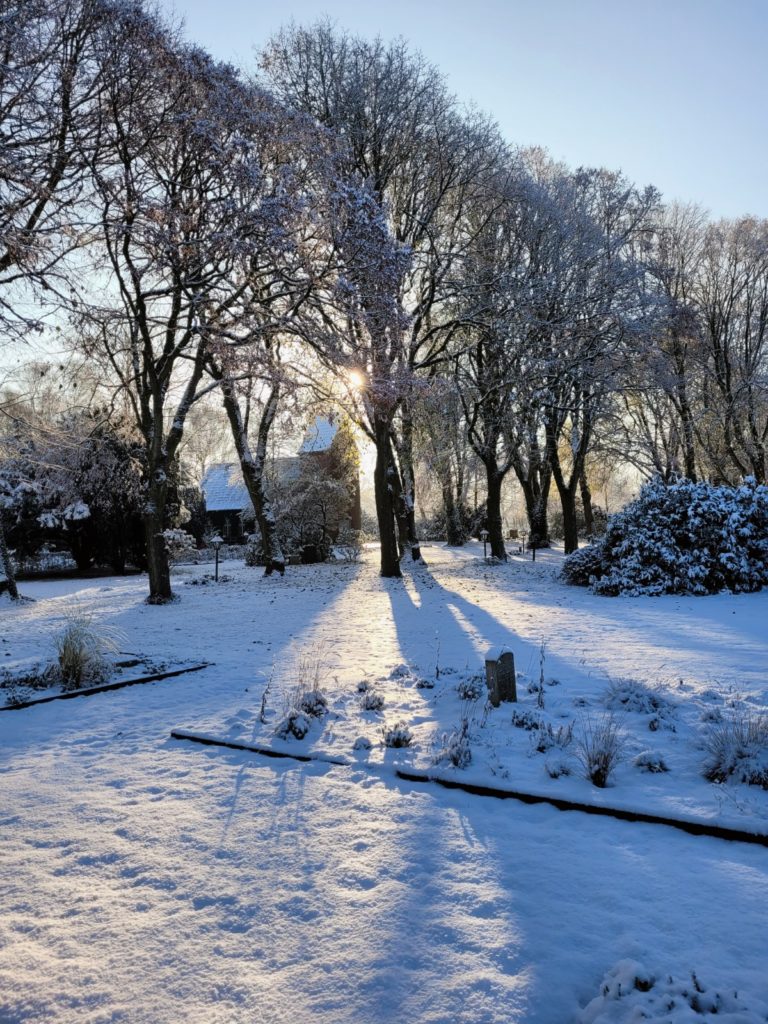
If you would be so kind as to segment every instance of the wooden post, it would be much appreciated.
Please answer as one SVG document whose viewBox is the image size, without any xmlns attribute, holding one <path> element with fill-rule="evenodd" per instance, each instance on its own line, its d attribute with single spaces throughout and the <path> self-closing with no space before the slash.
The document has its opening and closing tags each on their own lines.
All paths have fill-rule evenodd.
<svg viewBox="0 0 768 1024">
<path fill-rule="evenodd" d="M 485 660 L 486 678 L 490 703 L 497 708 L 501 702 L 517 702 L 514 656 L 511 651 L 503 647 L 493 648 L 487 652 Z"/>
</svg>

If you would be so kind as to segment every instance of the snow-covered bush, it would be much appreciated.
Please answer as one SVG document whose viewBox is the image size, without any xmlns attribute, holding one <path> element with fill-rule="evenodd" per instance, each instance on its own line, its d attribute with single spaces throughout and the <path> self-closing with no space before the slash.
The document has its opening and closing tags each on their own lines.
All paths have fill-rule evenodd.
<svg viewBox="0 0 768 1024">
<path fill-rule="evenodd" d="M 433 764 L 437 765 L 447 763 L 461 769 L 468 767 L 472 759 L 472 754 L 469 735 L 469 718 L 463 717 L 458 728 L 442 734 L 441 745 L 433 757 Z"/>
<path fill-rule="evenodd" d="M 281 739 L 287 739 L 291 737 L 301 740 L 305 738 L 311 726 L 311 720 L 307 715 L 295 708 L 290 708 L 280 721 L 277 724 L 275 728 L 275 735 Z"/>
<path fill-rule="evenodd" d="M 561 573 L 562 579 L 567 583 L 573 585 L 588 586 L 595 579 L 599 579 L 608 568 L 604 555 L 602 543 L 595 543 L 581 548 L 569 555 L 564 561 Z"/>
<path fill-rule="evenodd" d="M 244 554 L 244 563 L 246 567 L 258 567 L 263 565 L 263 558 L 260 538 L 256 535 L 249 535 Z"/>
<path fill-rule="evenodd" d="M 562 574 L 566 583 L 590 585 L 596 593 L 607 595 L 709 594 L 725 590 L 750 593 L 768 584 L 768 488 L 749 479 L 739 487 L 719 486 L 682 480 L 667 484 L 658 479 L 645 485 L 637 498 L 609 520 L 605 536 L 597 543 L 566 558 Z"/>
<path fill-rule="evenodd" d="M 301 653 L 296 662 L 294 671 L 297 684 L 287 699 L 283 715 L 275 727 L 275 735 L 284 739 L 292 736 L 298 739 L 303 739 L 309 731 L 313 720 L 322 718 L 328 713 L 328 701 L 321 687 L 328 673 L 328 667 L 320 650 L 312 648 Z"/>
<path fill-rule="evenodd" d="M 397 723 L 382 726 L 382 735 L 385 746 L 391 748 L 402 748 L 410 746 L 413 740 L 413 734 L 407 723 L 400 721 L 396 722 Z"/>
<path fill-rule="evenodd" d="M 539 753 L 545 753 L 555 748 L 563 750 L 571 744 L 573 737 L 573 724 L 560 725 L 555 728 L 549 722 L 541 723 L 539 727 L 532 735 L 532 744 L 535 751 Z"/>
<path fill-rule="evenodd" d="M 362 711 L 373 711 L 377 712 L 383 709 L 385 702 L 384 696 L 378 691 L 372 688 L 367 687 L 361 694 L 360 699 L 360 706 Z"/>
<path fill-rule="evenodd" d="M 583 769 L 585 777 L 599 788 L 604 788 L 622 756 L 623 740 L 622 735 L 613 716 L 607 715 L 595 720 L 585 717 L 580 723 L 575 742 L 575 754 Z"/>
<path fill-rule="evenodd" d="M 661 753 L 647 750 L 637 754 L 633 760 L 634 766 L 645 772 L 652 773 L 664 773 L 669 771 L 666 761 Z"/>
<path fill-rule="evenodd" d="M 694 1021 L 722 1020 L 734 1024 L 763 1024 L 768 1018 L 768 1004 L 752 1001 L 730 988 L 718 990 L 707 986 L 693 970 L 688 977 L 680 978 L 667 974 L 658 977 L 635 960 L 621 960 L 605 976 L 600 986 L 600 994 L 585 1007 L 579 1016 L 577 1024 L 634 1024 L 637 1020 L 651 1024 L 687 1024 Z"/>
<path fill-rule="evenodd" d="M 631 679 L 612 679 L 602 698 L 604 706 L 610 711 L 624 711 L 652 715 L 650 727 L 655 731 L 661 724 L 674 730 L 673 720 L 676 712 L 676 705 L 657 687 L 651 687 L 639 681 Z"/>
<path fill-rule="evenodd" d="M 711 724 L 703 742 L 708 755 L 703 774 L 709 781 L 721 783 L 732 780 L 768 789 L 768 714 L 737 713 Z"/>
<path fill-rule="evenodd" d="M 292 736 L 297 739 L 303 739 L 309 731 L 313 719 L 320 719 L 328 712 L 327 698 L 318 688 L 306 689 L 298 686 L 289 699 L 284 715 L 278 722 L 275 728 L 275 735 L 282 739 L 286 739 Z"/>
<path fill-rule="evenodd" d="M 527 731 L 539 731 L 542 727 L 542 720 L 534 713 L 528 709 L 514 709 L 511 718 L 511 723 L 514 727 L 523 729 Z"/>
<path fill-rule="evenodd" d="M 545 769 L 548 775 L 552 779 L 556 779 L 565 776 L 571 776 L 571 766 L 567 760 L 561 757 L 545 762 Z"/>
<path fill-rule="evenodd" d="M 297 693 L 295 705 L 297 709 L 311 718 L 321 718 L 327 713 L 328 709 L 327 698 L 318 688 Z"/>
<path fill-rule="evenodd" d="M 163 531 L 163 537 L 169 558 L 173 562 L 179 562 L 192 555 L 196 548 L 195 540 L 193 536 L 184 530 L 176 528 L 170 528 Z"/>
<path fill-rule="evenodd" d="M 457 684 L 457 691 L 460 699 L 468 701 L 477 701 L 483 699 L 487 694 L 487 683 L 485 677 L 481 674 L 476 673 L 462 677 Z"/>
<path fill-rule="evenodd" d="M 362 554 L 362 542 L 360 530 L 354 530 L 348 526 L 344 526 L 340 530 L 336 541 L 334 547 L 337 557 L 346 562 L 359 562 Z"/>
<path fill-rule="evenodd" d="M 69 615 L 66 626 L 55 638 L 59 677 L 64 691 L 76 689 L 86 685 L 95 685 L 107 679 L 112 669 L 108 656 L 117 652 L 119 648 L 117 635 L 109 629 L 95 625 L 91 617 L 78 610 Z"/>
</svg>

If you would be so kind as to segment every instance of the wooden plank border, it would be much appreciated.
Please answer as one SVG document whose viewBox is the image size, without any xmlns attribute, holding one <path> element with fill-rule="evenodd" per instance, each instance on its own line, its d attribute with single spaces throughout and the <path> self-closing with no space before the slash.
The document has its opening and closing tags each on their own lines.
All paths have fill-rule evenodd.
<svg viewBox="0 0 768 1024">
<path fill-rule="evenodd" d="M 112 682 L 29 700 L 0 706 L 0 711 L 10 711 L 22 709 L 59 700 L 64 700 L 82 697 L 166 679 L 202 670 L 212 665 L 214 663 L 203 663 L 193 666 L 149 675 L 137 678 Z"/>
<path fill-rule="evenodd" d="M 267 757 L 289 759 L 301 762 L 318 762 L 347 767 L 351 767 L 351 763 L 348 759 L 336 758 L 321 753 L 315 754 L 303 754 L 296 752 L 282 751 L 273 747 L 225 740 L 216 737 L 181 729 L 173 729 L 170 734 L 173 739 L 189 741 L 203 745 L 212 746 L 260 754 Z"/>
<path fill-rule="evenodd" d="M 401 780 L 426 784 L 436 784 L 449 789 L 456 789 L 473 795 L 516 800 L 530 805 L 545 804 L 561 811 L 573 811 L 635 823 L 643 823 L 671 827 L 694 835 L 741 842 L 768 847 L 768 834 L 764 834 L 710 824 L 706 822 L 674 818 L 621 808 L 591 804 L 550 796 L 488 786 L 451 779 L 433 773 L 395 768 L 394 775 Z M 172 729 L 171 738 L 205 745 L 249 752 L 272 758 L 284 758 L 306 763 L 316 761 L 344 767 L 363 767 L 360 763 L 324 755 L 283 751 L 267 746 L 230 741 L 182 729 Z"/>
<path fill-rule="evenodd" d="M 457 789 L 471 794 L 502 799 L 512 799 L 528 804 L 545 804 L 562 811 L 575 811 L 587 814 L 609 817 L 620 820 L 673 827 L 691 834 L 760 845 L 768 847 L 768 834 L 757 833 L 686 819 L 679 819 L 621 808 L 591 804 L 561 798 L 470 783 L 424 772 L 395 769 L 397 777 L 409 781 L 423 783 L 434 783 L 449 789 Z"/>
</svg>

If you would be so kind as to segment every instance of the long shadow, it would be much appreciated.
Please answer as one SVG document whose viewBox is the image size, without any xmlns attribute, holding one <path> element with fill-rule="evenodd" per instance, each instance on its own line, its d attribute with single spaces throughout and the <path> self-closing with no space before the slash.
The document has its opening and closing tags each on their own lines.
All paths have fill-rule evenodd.
<svg viewBox="0 0 768 1024">
<path fill-rule="evenodd" d="M 742 609 L 756 619 L 757 603 L 763 603 L 768 619 L 768 594 L 741 595 L 729 596 L 727 608 L 722 604 L 717 594 L 707 597 L 670 596 L 609 598 L 593 595 L 585 590 L 558 584 L 563 590 L 514 589 L 514 601 L 532 608 L 552 608 L 554 629 L 564 626 L 559 616 L 590 617 L 590 635 L 601 635 L 604 643 L 608 634 L 615 634 L 614 645 L 639 643 L 651 646 L 660 654 L 665 650 L 673 654 L 684 652 L 694 657 L 700 665 L 712 660 L 711 675 L 736 671 L 735 660 L 754 662 L 757 682 L 759 667 L 765 656 L 765 642 L 753 631 L 739 627 L 738 617 Z M 749 600 L 749 612 L 743 604 Z M 722 662 L 727 651 L 728 662 Z"/>
<path fill-rule="evenodd" d="M 656 676 L 662 669 L 676 676 L 679 657 L 702 666 L 701 678 L 735 678 L 748 686 L 761 685 L 765 643 L 754 629 L 740 627 L 739 619 L 746 614 L 755 621 L 762 603 L 768 616 L 768 594 L 729 596 L 727 606 L 717 597 L 608 598 L 595 596 L 528 571 L 519 560 L 492 571 L 502 577 L 496 585 L 492 578 L 484 580 L 486 586 L 498 586 L 501 600 L 510 598 L 522 609 L 551 611 L 551 626 L 547 628 L 546 616 L 541 616 L 541 635 L 533 637 L 531 621 L 520 622 L 520 629 L 528 638 L 516 637 L 513 623 L 505 622 L 465 598 L 461 592 L 461 578 L 474 582 L 461 558 L 452 560 L 448 572 L 440 571 L 446 601 L 475 639 L 503 643 L 529 650 L 518 658 L 518 668 L 525 670 L 537 662 L 539 641 L 554 641 L 547 651 L 547 669 L 561 675 L 564 670 L 583 672 L 591 660 L 589 652 L 590 637 L 600 637 L 601 664 L 614 659 L 624 646 L 648 650 L 649 668 Z M 569 631 L 575 629 L 572 657 L 566 654 Z M 552 649 L 559 643 L 562 652 L 558 658 Z M 594 670 L 604 675 L 610 669 L 596 666 Z M 578 620 L 589 618 L 589 630 Z M 622 672 L 619 662 L 610 671 Z"/>
<path fill-rule="evenodd" d="M 438 657 L 442 666 L 450 665 L 455 668 L 479 668 L 489 647 L 508 646 L 515 654 L 518 671 L 528 671 L 539 661 L 538 643 L 523 638 L 507 623 L 459 593 L 444 586 L 423 565 L 406 570 L 403 585 L 388 589 L 397 636 L 404 659 L 424 671 L 430 669 Z M 568 660 L 547 653 L 548 672 L 561 673 L 569 666 Z M 477 654 L 472 664 L 467 663 L 467 640 Z"/>
</svg>

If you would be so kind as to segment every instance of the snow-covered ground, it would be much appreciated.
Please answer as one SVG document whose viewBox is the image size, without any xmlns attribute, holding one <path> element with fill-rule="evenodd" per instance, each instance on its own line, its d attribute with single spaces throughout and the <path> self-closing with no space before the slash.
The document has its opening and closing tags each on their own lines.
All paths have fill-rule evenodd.
<svg viewBox="0 0 768 1024">
<path fill-rule="evenodd" d="M 125 634 L 125 648 L 155 662 L 214 661 L 204 673 L 0 715 L 0 1021 L 268 1022 L 337 1024 L 398 1021 L 559 1024 L 583 1017 L 584 1021 L 694 1020 L 768 1021 L 768 854 L 765 848 L 486 798 L 397 780 L 392 765 L 431 767 L 451 730 L 468 714 L 472 762 L 467 769 L 437 768 L 459 778 L 768 832 L 767 793 L 737 783 L 716 786 L 702 779 L 702 739 L 716 718 L 765 710 L 768 594 L 700 598 L 606 599 L 559 584 L 557 552 L 492 568 L 474 546 L 458 552 L 430 545 L 427 567 L 408 567 L 404 581 L 380 580 L 372 551 L 363 565 L 295 567 L 280 581 L 225 563 L 231 581 L 215 587 L 186 585 L 205 570 L 189 566 L 176 571 L 177 605 L 148 607 L 142 578 L 27 584 L 35 604 L 0 608 L 0 662 L 14 672 L 53 657 L 53 637 L 74 605 Z M 624 756 L 606 790 L 581 778 L 574 753 L 583 724 L 600 721 L 610 703 L 624 738 Z M 519 702 L 489 712 L 460 698 L 456 688 L 481 669 L 486 649 L 502 643 L 516 654 Z M 319 662 L 330 710 L 302 742 L 273 736 L 298 683 L 298 671 Z M 173 727 L 289 749 L 325 751 L 350 762 L 347 767 L 281 761 L 169 739 Z M 536 731 L 512 725 L 512 710 L 554 727 L 574 725 L 572 743 L 536 753 Z M 394 750 L 379 745 L 382 726 L 403 720 L 413 732 L 413 746 Z M 651 775 L 632 762 L 645 749 L 664 759 L 670 771 Z M 359 683 L 383 696 L 381 711 L 362 711 Z M 544 709 L 535 693 L 544 641 Z M 372 750 L 352 750 L 358 736 L 371 740 Z M 555 759 L 572 772 L 550 778 Z"/>
</svg>

